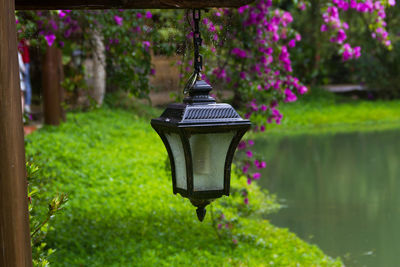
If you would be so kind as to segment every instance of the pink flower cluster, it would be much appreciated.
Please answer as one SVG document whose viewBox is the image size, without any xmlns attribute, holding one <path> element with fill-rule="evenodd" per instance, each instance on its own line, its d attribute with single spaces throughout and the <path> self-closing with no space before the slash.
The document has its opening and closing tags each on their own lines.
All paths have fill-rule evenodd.
<svg viewBox="0 0 400 267">
<path fill-rule="evenodd" d="M 117 25 L 122 26 L 123 24 L 123 18 L 119 16 L 115 15 L 114 17 L 114 21 L 115 21 Z"/>
<path fill-rule="evenodd" d="M 297 42 L 301 42 L 301 35 L 290 29 L 289 25 L 294 19 L 289 12 L 277 9 L 271 9 L 272 0 L 259 0 L 253 5 L 247 5 L 239 8 L 238 12 L 242 22 L 243 29 L 231 32 L 229 38 L 234 45 L 230 52 L 230 62 L 223 62 L 210 71 L 210 75 L 219 80 L 223 80 L 231 84 L 234 88 L 251 87 L 255 90 L 254 98 L 246 105 L 247 109 L 245 117 L 249 118 L 253 115 L 259 119 L 257 125 L 253 127 L 254 131 L 265 131 L 267 124 L 272 123 L 280 124 L 283 116 L 278 109 L 276 98 L 285 102 L 293 102 L 297 100 L 296 93 L 303 94 L 307 92 L 307 87 L 301 84 L 298 79 L 290 75 L 292 71 L 292 63 L 290 57 L 290 49 L 296 46 Z M 241 169 L 248 179 L 248 183 L 261 178 L 261 174 L 258 170 L 265 168 L 266 163 L 256 157 L 252 150 L 253 140 L 240 143 L 238 149 L 244 152 L 245 159 Z M 212 22 L 208 19 L 203 19 L 203 23 L 212 34 L 219 33 L 218 19 L 222 13 L 230 15 L 227 9 L 217 9 L 215 14 L 216 20 Z M 242 36 L 245 31 L 255 32 L 249 40 L 248 35 Z M 251 43 L 251 46 L 244 46 L 244 42 Z M 257 103 L 258 99 L 263 99 L 263 103 Z M 215 33 L 213 28 L 218 29 Z M 227 38 L 218 38 L 222 40 Z M 237 66 L 246 66 L 241 68 Z"/>
<path fill-rule="evenodd" d="M 72 19 L 69 14 L 72 10 L 58 10 L 58 19 L 55 18 L 48 20 L 45 14 L 41 11 L 35 12 L 38 17 L 37 25 L 39 30 L 39 35 L 43 36 L 48 46 L 52 46 L 57 39 L 56 34 L 62 30 L 64 31 L 64 37 L 69 37 L 73 33 L 80 30 L 80 28 L 77 21 Z M 63 45 L 63 41 L 59 41 L 59 45 Z M 46 21 L 47 23 L 42 22 Z M 63 25 L 61 26 L 58 25 Z"/>
<path fill-rule="evenodd" d="M 360 57 L 361 55 L 361 47 L 359 46 L 353 48 L 347 43 L 343 45 L 343 50 L 342 57 L 343 61 L 346 61 L 350 59 L 356 59 Z"/>
<path fill-rule="evenodd" d="M 243 58 L 242 59 L 247 57 L 247 54 L 245 50 L 238 48 L 233 48 L 231 51 L 232 54 L 239 58 Z"/>
<path fill-rule="evenodd" d="M 247 158 L 248 158 L 245 162 L 242 168 L 242 173 L 246 174 L 248 181 L 247 179 L 248 184 L 251 184 L 252 180 L 259 180 L 261 177 L 261 173 L 259 172 L 250 173 L 249 171 L 252 164 L 257 170 L 264 169 L 266 166 L 266 162 L 258 159 L 251 160 L 254 156 L 254 154 L 251 150 L 250 147 L 254 146 L 254 140 L 248 140 L 247 142 L 242 140 L 239 144 L 238 148 L 239 150 L 243 150 L 247 149 L 246 154 Z"/>
<path fill-rule="evenodd" d="M 352 10 L 362 13 L 369 13 L 372 15 L 373 23 L 373 30 L 372 37 L 378 39 L 381 43 L 390 48 L 392 43 L 389 39 L 388 33 L 385 28 L 386 24 L 385 18 L 386 18 L 385 6 L 381 2 L 381 0 L 374 1 L 372 0 L 368 0 L 361 2 L 354 0 L 347 1 L 343 0 L 332 0 L 333 5 L 328 7 L 322 16 L 324 21 L 320 28 L 321 32 L 330 31 L 332 35 L 331 36 L 330 41 L 339 44 L 341 48 L 341 52 L 343 61 L 351 59 L 357 59 L 361 54 L 361 49 L 359 46 L 355 47 L 351 47 L 350 43 L 344 43 L 347 38 L 346 31 L 349 27 L 346 22 L 341 21 L 339 14 L 339 10 L 345 11 Z M 389 0 L 388 3 L 391 7 L 395 5 L 395 0 Z"/>
</svg>

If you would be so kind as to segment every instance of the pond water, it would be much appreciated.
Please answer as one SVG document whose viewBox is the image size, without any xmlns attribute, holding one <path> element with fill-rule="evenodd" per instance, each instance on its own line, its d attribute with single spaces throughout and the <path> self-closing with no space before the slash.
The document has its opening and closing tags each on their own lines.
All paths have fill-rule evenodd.
<svg viewBox="0 0 400 267">
<path fill-rule="evenodd" d="M 276 194 L 285 206 L 279 212 L 267 217 L 277 226 L 288 228 L 303 239 L 320 247 L 324 252 L 333 257 L 340 256 L 347 266 L 389 267 L 400 266 L 400 130 L 382 132 L 323 135 L 310 135 L 279 137 L 271 137 L 264 139 L 258 139 L 256 151 L 264 156 L 267 162 L 267 168 L 263 170 L 265 179 L 259 181 L 261 186 Z"/>
</svg>

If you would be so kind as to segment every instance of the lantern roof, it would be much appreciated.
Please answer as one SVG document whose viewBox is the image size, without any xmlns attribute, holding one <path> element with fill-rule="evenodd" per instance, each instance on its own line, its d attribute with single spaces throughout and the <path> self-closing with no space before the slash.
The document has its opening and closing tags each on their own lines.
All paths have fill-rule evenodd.
<svg viewBox="0 0 400 267">
<path fill-rule="evenodd" d="M 212 87 L 205 82 L 201 80 L 195 83 L 189 94 L 189 96 L 184 99 L 184 103 L 174 103 L 169 105 L 159 118 L 151 120 L 153 125 L 153 123 L 178 127 L 209 126 L 250 125 L 250 121 L 242 118 L 231 105 L 223 103 L 216 103 L 214 98 L 213 98 L 207 94 L 212 90 Z"/>
<path fill-rule="evenodd" d="M 204 0 L 200 1 L 196 0 L 55 0 L 15 0 L 15 6 L 17 10 L 47 10 L 70 9 L 108 9 L 112 8 L 125 9 L 173 9 L 196 8 L 227 7 L 239 7 L 254 2 L 254 0 Z"/>
</svg>

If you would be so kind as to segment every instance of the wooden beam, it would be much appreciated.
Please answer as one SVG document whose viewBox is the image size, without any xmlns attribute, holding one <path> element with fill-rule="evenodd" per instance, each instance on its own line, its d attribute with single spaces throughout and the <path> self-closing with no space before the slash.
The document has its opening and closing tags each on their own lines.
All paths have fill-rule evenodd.
<svg viewBox="0 0 400 267">
<path fill-rule="evenodd" d="M 21 93 L 19 79 L 19 67 L 17 53 L 17 43 L 14 4 L 14 0 L 0 0 L 0 266 L 31 267 L 32 263 L 29 222 L 26 173 L 25 164 L 25 157 L 21 102 Z"/>
<path fill-rule="evenodd" d="M 196 8 L 225 7 L 240 7 L 255 1 L 253 0 L 15 0 L 16 8 L 18 10 L 47 10 L 70 9 L 109 9 L 113 8 L 124 9 L 173 9 Z"/>
</svg>

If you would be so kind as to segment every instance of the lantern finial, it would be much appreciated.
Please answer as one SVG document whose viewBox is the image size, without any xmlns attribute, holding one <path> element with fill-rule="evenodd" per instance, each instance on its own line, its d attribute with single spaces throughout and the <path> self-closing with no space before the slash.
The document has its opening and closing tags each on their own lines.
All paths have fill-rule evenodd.
<svg viewBox="0 0 400 267">
<path fill-rule="evenodd" d="M 206 214 L 206 210 L 205 207 L 201 207 L 196 209 L 197 216 L 200 222 L 202 222 L 203 221 Z"/>
<path fill-rule="evenodd" d="M 204 199 L 198 200 L 200 199 L 194 199 L 190 198 L 191 203 L 196 207 L 197 207 L 196 212 L 198 218 L 201 223 L 203 221 L 206 214 L 206 209 L 205 207 L 211 203 L 214 199 Z"/>
</svg>

